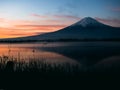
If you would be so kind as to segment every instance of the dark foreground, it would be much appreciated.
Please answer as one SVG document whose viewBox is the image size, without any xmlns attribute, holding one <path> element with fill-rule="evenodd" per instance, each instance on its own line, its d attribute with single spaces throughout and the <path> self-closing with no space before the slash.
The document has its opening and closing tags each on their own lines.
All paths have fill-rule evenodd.
<svg viewBox="0 0 120 90">
<path fill-rule="evenodd" d="M 87 68 L 89 69 L 79 67 L 79 65 L 72 65 L 65 63 L 67 64 L 60 65 L 52 64 L 54 65 L 38 62 L 31 62 L 27 63 L 23 62 L 7 61 L 3 61 L 1 58 L 2 62 L 0 64 L 0 90 L 22 90 L 54 90 L 52 89 L 59 90 L 57 89 L 64 90 L 77 90 L 84 89 L 88 90 L 92 88 L 96 89 L 96 90 L 100 89 L 107 90 L 112 87 L 113 87 L 114 90 L 119 86 L 120 78 L 120 67 L 115 68 L 105 69 L 103 68 L 98 70 L 98 69 L 91 67 L 93 68 Z M 5 57 L 4 58 L 5 60 Z"/>
<path fill-rule="evenodd" d="M 15 90 L 46 90 L 60 90 L 76 90 L 80 89 L 79 90 L 83 89 L 86 90 L 93 88 L 91 89 L 97 89 L 107 90 L 111 88 L 114 90 L 116 90 L 117 89 L 119 85 L 119 81 L 120 79 L 118 74 L 115 74 L 111 75 L 107 73 L 108 74 L 102 73 L 86 73 L 79 75 L 69 76 L 71 75 L 45 75 L 43 76 L 39 73 L 5 73 L 0 75 L 0 85 L 1 89 L 6 90 L 10 90 L 8 89 Z"/>
</svg>

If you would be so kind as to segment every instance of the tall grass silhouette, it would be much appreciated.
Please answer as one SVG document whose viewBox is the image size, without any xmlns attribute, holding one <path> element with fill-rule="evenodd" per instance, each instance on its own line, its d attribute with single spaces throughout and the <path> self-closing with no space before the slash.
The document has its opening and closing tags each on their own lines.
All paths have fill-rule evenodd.
<svg viewBox="0 0 120 90">
<path fill-rule="evenodd" d="M 6 56 L 1 56 L 0 59 L 0 72 L 33 72 L 42 73 L 47 75 L 48 73 L 50 74 L 55 73 L 53 74 L 57 73 L 56 74 L 60 73 L 58 74 L 62 73 L 66 74 L 69 73 L 74 74 L 76 71 L 76 73 L 80 71 L 81 71 L 81 69 L 79 65 L 72 65 L 68 63 L 59 64 L 57 63 L 58 64 L 54 63 L 52 64 L 45 62 L 43 62 L 39 60 L 34 60 L 32 59 L 28 61 L 30 62 L 25 62 L 25 59 L 24 61 L 20 61 L 19 58 L 13 58 Z"/>
</svg>

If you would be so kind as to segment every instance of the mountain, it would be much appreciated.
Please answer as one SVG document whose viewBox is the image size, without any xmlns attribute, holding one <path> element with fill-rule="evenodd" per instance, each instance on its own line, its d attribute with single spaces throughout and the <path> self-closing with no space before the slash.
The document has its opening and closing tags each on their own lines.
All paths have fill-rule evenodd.
<svg viewBox="0 0 120 90">
<path fill-rule="evenodd" d="M 74 24 L 71 26 L 76 26 L 89 27 L 100 27 L 107 26 L 103 24 L 94 19 L 90 17 L 87 17 Z"/>
<path fill-rule="evenodd" d="M 62 29 L 54 32 L 44 34 L 40 35 L 25 37 L 20 38 L 8 39 L 11 40 L 51 40 L 66 39 L 78 39 L 82 40 L 86 39 L 89 40 L 94 39 L 98 40 L 111 39 L 120 39 L 120 28 L 116 27 L 109 26 L 102 23 L 90 17 L 85 17 L 87 18 L 84 18 L 78 22 Z"/>
</svg>

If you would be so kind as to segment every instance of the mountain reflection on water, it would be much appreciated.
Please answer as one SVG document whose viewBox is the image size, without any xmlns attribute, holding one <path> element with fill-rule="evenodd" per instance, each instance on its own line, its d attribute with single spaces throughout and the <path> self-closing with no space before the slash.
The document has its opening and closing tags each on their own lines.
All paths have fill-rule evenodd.
<svg viewBox="0 0 120 90">
<path fill-rule="evenodd" d="M 120 42 L 53 42 L 49 43 L 37 43 L 19 44 L 1 44 L 0 47 L 0 55 L 9 55 L 9 54 L 14 57 L 17 56 L 20 52 L 21 57 L 26 59 L 22 59 L 27 61 L 27 58 L 33 58 L 36 60 L 38 59 L 44 61 L 51 62 L 64 63 L 62 62 L 73 63 L 79 63 L 84 66 L 89 66 L 91 65 L 103 63 L 105 61 L 107 63 L 114 62 L 118 61 L 116 62 L 118 63 L 120 59 Z"/>
</svg>

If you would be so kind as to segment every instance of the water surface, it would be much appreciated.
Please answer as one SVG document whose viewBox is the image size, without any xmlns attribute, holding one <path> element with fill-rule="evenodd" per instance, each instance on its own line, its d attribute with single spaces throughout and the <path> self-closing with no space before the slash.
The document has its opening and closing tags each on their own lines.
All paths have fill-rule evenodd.
<svg viewBox="0 0 120 90">
<path fill-rule="evenodd" d="M 112 58 L 113 61 L 117 56 L 117 59 L 120 59 L 119 57 L 120 55 L 120 42 L 51 42 L 47 43 L 43 42 L 45 43 L 34 43 L 16 44 L 0 44 L 0 56 L 8 56 L 16 58 L 20 58 L 18 59 L 26 61 L 31 60 L 40 60 L 44 62 L 53 63 L 66 63 L 64 62 L 75 64 L 73 63 L 78 63 L 84 66 L 91 65 L 102 62 L 104 61 Z"/>
</svg>

